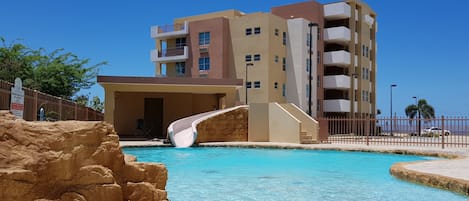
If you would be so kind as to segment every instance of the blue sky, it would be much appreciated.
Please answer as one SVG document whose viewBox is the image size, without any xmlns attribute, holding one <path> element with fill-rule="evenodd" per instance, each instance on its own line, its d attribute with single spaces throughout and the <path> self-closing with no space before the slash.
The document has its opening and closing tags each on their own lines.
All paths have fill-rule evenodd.
<svg viewBox="0 0 469 201">
<path fill-rule="evenodd" d="M 143 0 L 137 1 L 47 0 L 43 1 L 31 0 L 3 0 L 0 7 L 0 35 L 8 40 L 21 39 L 21 42 L 33 48 L 44 48 L 48 51 L 63 48 L 84 58 L 90 58 L 93 64 L 106 60 L 109 64 L 100 68 L 100 75 L 154 76 L 154 65 L 150 60 L 149 53 L 154 47 L 154 42 L 150 37 L 150 27 L 154 25 L 171 24 L 174 18 L 187 16 L 228 9 L 237 9 L 247 13 L 259 11 L 268 12 L 270 7 L 299 2 L 303 0 L 272 0 L 268 1 L 234 0 L 217 1 L 209 0 L 175 0 L 169 1 Z M 469 22 L 468 1 L 458 0 L 437 1 L 419 0 L 364 0 L 378 13 L 378 50 L 377 103 L 383 114 L 389 115 L 390 101 L 390 84 L 398 84 L 393 90 L 393 111 L 400 115 L 404 115 L 404 108 L 409 104 L 414 103 L 412 96 L 424 98 L 435 107 L 436 115 L 469 115 Z M 91 89 L 81 92 L 104 97 L 104 91 L 98 84 Z M 338 0 L 318 0 L 323 3 L 334 2 Z"/>
</svg>

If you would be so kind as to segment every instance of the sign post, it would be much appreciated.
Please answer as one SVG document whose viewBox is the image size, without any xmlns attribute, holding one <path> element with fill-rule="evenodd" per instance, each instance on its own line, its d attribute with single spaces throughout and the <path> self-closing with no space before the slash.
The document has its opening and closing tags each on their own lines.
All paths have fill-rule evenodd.
<svg viewBox="0 0 469 201">
<path fill-rule="evenodd" d="M 10 111 L 17 117 L 23 119 L 24 107 L 24 90 L 22 90 L 22 82 L 20 78 L 17 78 L 16 77 L 14 86 L 11 89 L 11 98 Z"/>
</svg>

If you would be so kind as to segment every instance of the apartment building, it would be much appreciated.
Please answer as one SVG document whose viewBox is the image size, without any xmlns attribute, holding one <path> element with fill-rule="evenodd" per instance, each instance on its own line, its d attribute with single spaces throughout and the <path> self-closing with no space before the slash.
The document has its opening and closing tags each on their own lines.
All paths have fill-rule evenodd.
<svg viewBox="0 0 469 201">
<path fill-rule="evenodd" d="M 229 10 L 175 19 L 172 25 L 155 26 L 151 28 L 151 36 L 155 41 L 155 49 L 151 51 L 151 60 L 155 65 L 155 77 L 131 77 L 99 76 L 98 81 L 105 89 L 105 120 L 114 124 L 118 133 L 132 134 L 136 126 L 135 119 L 144 121 L 143 125 L 160 125 L 146 128 L 154 136 L 161 137 L 166 134 L 165 128 L 174 120 L 194 114 L 243 104 L 276 102 L 281 103 L 293 103 L 313 117 L 332 116 L 374 115 L 376 110 L 375 102 L 376 92 L 376 14 L 364 3 L 358 0 L 348 0 L 324 5 L 312 0 L 273 8 L 270 13 L 257 12 L 247 14 L 237 10 Z"/>
</svg>

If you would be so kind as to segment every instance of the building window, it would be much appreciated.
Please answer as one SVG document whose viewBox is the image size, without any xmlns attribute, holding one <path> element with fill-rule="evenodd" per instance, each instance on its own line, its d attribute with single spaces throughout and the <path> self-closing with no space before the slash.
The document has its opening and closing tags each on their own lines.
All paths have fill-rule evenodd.
<svg viewBox="0 0 469 201">
<path fill-rule="evenodd" d="M 278 87 L 278 83 L 276 81 L 274 84 L 274 88 L 277 89 Z"/>
<path fill-rule="evenodd" d="M 307 83 L 306 85 L 306 98 L 309 98 L 310 92 L 310 87 Z"/>
<path fill-rule="evenodd" d="M 362 71 L 361 76 L 362 74 L 362 79 L 365 79 L 365 69 L 366 68 L 362 67 Z"/>
<path fill-rule="evenodd" d="M 369 71 L 366 67 L 365 72 L 366 78 L 364 79 L 369 80 Z"/>
<path fill-rule="evenodd" d="M 254 88 L 260 88 L 261 86 L 261 85 L 260 81 L 255 81 L 254 84 Z"/>
<path fill-rule="evenodd" d="M 362 94 L 362 101 L 368 102 L 369 100 L 369 92 L 368 91 L 364 91 L 363 89 Z"/>
<path fill-rule="evenodd" d="M 202 71 L 206 71 L 210 70 L 210 58 L 208 57 L 203 57 L 199 58 L 199 70 Z"/>
<path fill-rule="evenodd" d="M 252 86 L 252 82 L 246 82 L 246 88 L 251 88 Z"/>
<path fill-rule="evenodd" d="M 320 40 L 321 36 L 321 32 L 319 26 L 317 29 L 317 40 Z"/>
<path fill-rule="evenodd" d="M 245 61 L 248 62 L 252 61 L 252 55 L 246 55 L 245 57 Z"/>
<path fill-rule="evenodd" d="M 274 61 L 276 63 L 278 63 L 279 59 L 280 58 L 276 55 L 275 54 Z"/>
<path fill-rule="evenodd" d="M 317 109 L 316 107 L 317 111 L 320 111 L 320 101 L 321 100 L 317 99 Z"/>
<path fill-rule="evenodd" d="M 261 59 L 261 55 L 259 54 L 255 54 L 254 57 L 254 61 L 260 61 Z"/>
<path fill-rule="evenodd" d="M 319 50 L 317 53 L 317 64 L 320 64 L 321 57 L 321 53 Z"/>
<path fill-rule="evenodd" d="M 306 72 L 310 72 L 311 64 L 310 66 L 311 63 L 309 58 L 307 59 L 306 60 Z"/>
<path fill-rule="evenodd" d="M 186 38 L 176 38 L 176 48 L 184 48 L 182 47 L 186 46 Z"/>
<path fill-rule="evenodd" d="M 283 32 L 283 45 L 286 45 L 287 36 L 286 32 Z"/>
<path fill-rule="evenodd" d="M 284 56 L 282 59 L 282 70 L 285 71 L 286 69 L 286 59 Z"/>
<path fill-rule="evenodd" d="M 274 34 L 275 36 L 279 36 L 279 29 L 275 29 Z"/>
<path fill-rule="evenodd" d="M 185 74 L 185 62 L 176 62 L 176 72 L 177 76 L 184 76 Z"/>
<path fill-rule="evenodd" d="M 321 83 L 320 81 L 320 77 L 318 75 L 317 78 L 317 87 L 320 87 Z"/>
<path fill-rule="evenodd" d="M 247 36 L 252 34 L 252 28 L 246 28 L 245 33 Z"/>
<path fill-rule="evenodd" d="M 199 35 L 199 45 L 209 45 L 210 43 L 210 32 L 200 32 Z"/>
<path fill-rule="evenodd" d="M 284 82 L 282 85 L 282 96 L 285 97 L 286 95 L 286 86 Z"/>
<path fill-rule="evenodd" d="M 309 47 L 311 43 L 311 39 L 309 33 L 308 34 L 306 38 L 306 46 Z"/>
<path fill-rule="evenodd" d="M 370 47 L 366 46 L 366 52 L 365 50 L 366 56 L 367 58 L 369 54 L 369 48 Z"/>
<path fill-rule="evenodd" d="M 362 56 L 365 56 L 365 45 L 362 45 Z"/>
<path fill-rule="evenodd" d="M 259 27 L 255 27 L 254 30 L 254 34 L 260 34 L 261 32 L 261 28 Z"/>
</svg>

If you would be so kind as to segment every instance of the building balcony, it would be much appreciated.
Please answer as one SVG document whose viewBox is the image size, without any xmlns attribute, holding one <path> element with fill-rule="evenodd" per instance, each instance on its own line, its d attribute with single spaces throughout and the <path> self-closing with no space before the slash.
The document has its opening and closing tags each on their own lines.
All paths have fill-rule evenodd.
<svg viewBox="0 0 469 201">
<path fill-rule="evenodd" d="M 342 44 L 350 42 L 351 38 L 350 29 L 346 28 L 348 27 L 340 26 L 342 27 L 336 27 L 324 29 L 324 38 L 325 42 L 331 42 L 338 43 Z"/>
<path fill-rule="evenodd" d="M 342 50 L 338 51 L 324 52 L 324 65 L 329 66 L 333 65 L 336 66 L 346 66 L 351 64 L 351 59 L 349 51 Z"/>
<path fill-rule="evenodd" d="M 351 87 L 350 76 L 344 75 L 334 75 L 330 76 L 324 76 L 324 88 L 327 89 L 350 89 Z M 358 82 L 356 78 L 354 80 L 354 87 L 356 91 L 358 88 Z"/>
<path fill-rule="evenodd" d="M 332 100 L 324 100 L 324 112 L 351 112 L 351 107 L 350 100 L 342 99 L 334 99 Z M 356 109 L 358 105 L 356 101 L 355 102 L 355 107 Z"/>
<path fill-rule="evenodd" d="M 151 61 L 154 62 L 162 63 L 175 62 L 179 62 L 184 61 L 188 59 L 188 48 L 189 47 L 185 46 L 183 47 L 173 48 L 169 48 L 161 50 L 161 51 L 157 49 L 151 51 Z"/>
<path fill-rule="evenodd" d="M 163 25 L 161 26 L 152 26 L 151 29 L 151 37 L 155 39 L 159 39 L 162 40 L 170 38 L 175 38 L 184 36 L 188 34 L 189 32 L 189 26 L 187 21 L 185 21 L 184 24 Z"/>
<path fill-rule="evenodd" d="M 365 22 L 367 24 L 371 27 L 374 23 L 374 18 L 369 15 L 364 15 L 363 19 Z"/>
<path fill-rule="evenodd" d="M 336 3 L 328 4 L 324 5 L 324 18 L 327 20 L 333 20 L 349 18 L 351 17 L 351 6 L 344 2 L 338 2 L 340 3 Z"/>
</svg>

